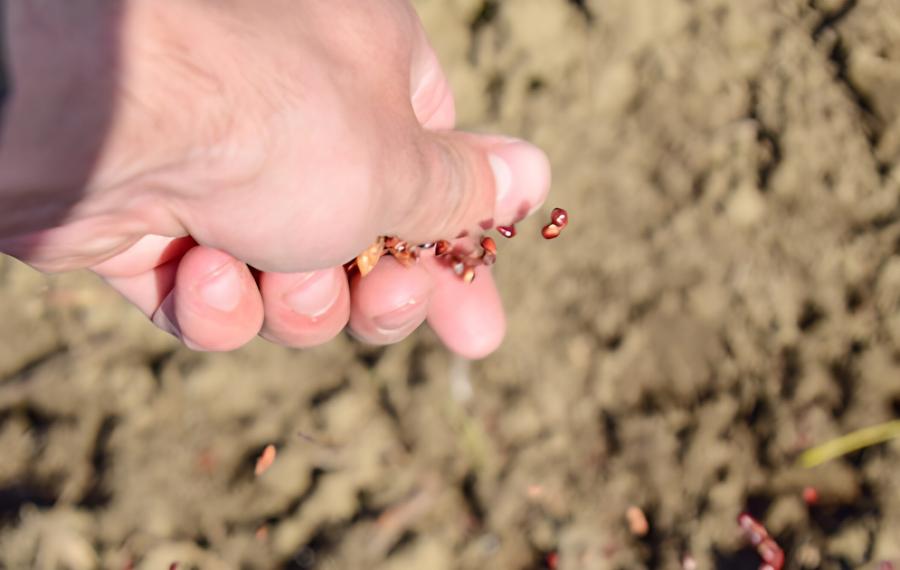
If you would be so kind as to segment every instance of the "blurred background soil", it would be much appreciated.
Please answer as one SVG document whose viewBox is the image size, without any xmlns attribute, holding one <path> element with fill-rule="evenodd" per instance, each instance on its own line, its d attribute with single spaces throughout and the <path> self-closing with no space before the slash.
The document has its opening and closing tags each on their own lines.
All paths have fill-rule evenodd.
<svg viewBox="0 0 900 570">
<path fill-rule="evenodd" d="M 274 568 L 296 570 L 586 569 L 679 568 L 688 554 L 700 569 L 754 569 L 760 560 L 739 533 L 735 517 L 744 508 L 763 519 L 788 554 L 787 568 L 877 568 L 881 560 L 900 562 L 900 441 L 881 445 L 808 471 L 795 467 L 798 451 L 900 413 L 900 2 L 887 0 L 417 0 L 418 8 L 456 89 L 462 127 L 528 137 L 548 150 L 556 172 L 552 205 L 566 206 L 574 220 L 562 239 L 546 243 L 538 237 L 542 214 L 502 247 L 497 273 L 511 320 L 508 339 L 497 355 L 476 364 L 452 358 L 426 329 L 400 345 L 375 351 L 343 338 L 317 350 L 293 351 L 258 342 L 234 354 L 198 355 L 179 347 L 87 274 L 46 279 L 6 258 L 0 267 L 0 568 L 167 569 Z M 642 508 L 651 529 L 645 537 L 632 536 L 624 515 L 630 505 Z M 260 478 L 253 477 L 254 460 L 269 442 L 280 449 L 274 466 Z M 809 484 L 819 490 L 819 504 L 808 508 L 800 493 Z"/>
</svg>

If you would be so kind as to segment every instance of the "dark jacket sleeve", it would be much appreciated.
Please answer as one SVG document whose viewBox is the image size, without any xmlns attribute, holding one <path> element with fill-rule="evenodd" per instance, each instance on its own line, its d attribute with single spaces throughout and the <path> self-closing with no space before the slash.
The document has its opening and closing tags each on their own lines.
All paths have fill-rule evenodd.
<svg viewBox="0 0 900 570">
<path fill-rule="evenodd" d="M 5 33 L 6 29 L 5 16 L 6 0 L 0 0 L 0 121 L 2 121 L 3 113 L 8 93 L 9 86 L 7 72 L 7 53 Z"/>
<path fill-rule="evenodd" d="M 0 0 L 0 120 L 2 122 L 3 112 L 8 93 L 9 86 L 7 72 L 7 54 L 5 32 L 6 31 L 5 16 L 6 0 Z"/>
</svg>

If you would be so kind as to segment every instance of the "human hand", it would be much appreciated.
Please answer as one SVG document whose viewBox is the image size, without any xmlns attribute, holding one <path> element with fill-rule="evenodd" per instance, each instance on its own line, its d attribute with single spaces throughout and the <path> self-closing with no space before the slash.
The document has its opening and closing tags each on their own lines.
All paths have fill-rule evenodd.
<svg viewBox="0 0 900 570">
<path fill-rule="evenodd" d="M 225 3 L 91 0 L 74 7 L 63 0 L 44 3 L 44 12 L 23 0 L 8 0 L 13 92 L 0 145 L 0 249 L 46 272 L 91 268 L 163 328 L 198 350 L 230 350 L 258 335 L 285 345 L 300 347 L 326 342 L 348 325 L 364 341 L 383 345 L 406 337 L 426 319 L 449 348 L 468 357 L 482 357 L 497 347 L 506 329 L 503 312 L 490 271 L 482 266 L 474 283 L 466 284 L 429 257 L 409 269 L 386 257 L 369 276 L 349 282 L 342 266 L 382 235 L 397 235 L 416 244 L 516 222 L 543 203 L 549 186 L 549 165 L 542 151 L 518 140 L 454 132 L 454 104 L 446 79 L 413 11 L 405 0 L 304 2 L 241 0 Z M 46 37 L 70 40 L 75 29 L 86 45 L 61 53 Z"/>
</svg>

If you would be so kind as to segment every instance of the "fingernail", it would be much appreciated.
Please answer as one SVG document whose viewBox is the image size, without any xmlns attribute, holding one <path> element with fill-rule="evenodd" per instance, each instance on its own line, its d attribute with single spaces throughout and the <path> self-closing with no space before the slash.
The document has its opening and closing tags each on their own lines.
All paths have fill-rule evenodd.
<svg viewBox="0 0 900 570">
<path fill-rule="evenodd" d="M 506 199 L 512 184 L 512 171 L 508 163 L 500 156 L 496 154 L 490 154 L 488 158 L 495 180 L 495 195 L 496 203 L 499 207 Z"/>
<path fill-rule="evenodd" d="M 424 301 L 416 299 L 411 299 L 407 304 L 386 313 L 373 317 L 373 322 L 381 333 L 389 334 L 402 331 L 417 323 L 421 320 L 424 307 Z"/>
<path fill-rule="evenodd" d="M 501 225 L 515 223 L 538 210 L 545 199 L 549 189 L 551 176 L 549 160 L 543 151 L 530 143 L 515 139 L 501 140 L 499 144 L 491 149 L 488 159 L 494 175 L 496 192 L 495 221 Z"/>
<path fill-rule="evenodd" d="M 311 318 L 320 317 L 335 305 L 340 294 L 340 288 L 333 270 L 310 272 L 284 296 L 285 303 L 296 313 Z"/>
<path fill-rule="evenodd" d="M 200 296 L 204 303 L 218 311 L 227 312 L 233 311 L 240 303 L 242 292 L 242 283 L 238 265 L 234 261 L 229 261 L 207 275 L 201 282 L 198 288 Z"/>
</svg>

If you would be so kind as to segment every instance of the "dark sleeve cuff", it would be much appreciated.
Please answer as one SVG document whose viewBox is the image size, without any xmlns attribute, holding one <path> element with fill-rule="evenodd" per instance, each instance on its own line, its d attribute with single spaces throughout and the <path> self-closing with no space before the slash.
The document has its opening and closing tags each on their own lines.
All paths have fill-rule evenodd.
<svg viewBox="0 0 900 570">
<path fill-rule="evenodd" d="M 0 120 L 2 120 L 4 110 L 9 90 L 9 81 L 7 65 L 6 32 L 5 14 L 6 0 L 0 0 Z"/>
</svg>

